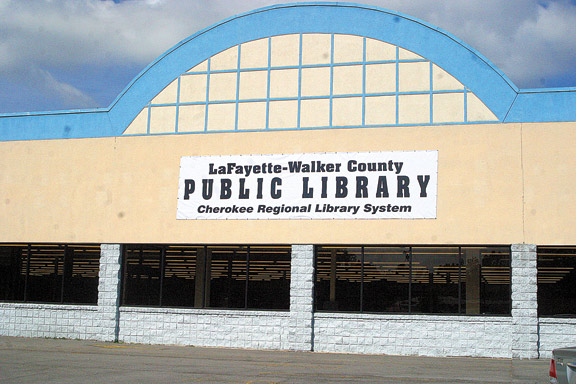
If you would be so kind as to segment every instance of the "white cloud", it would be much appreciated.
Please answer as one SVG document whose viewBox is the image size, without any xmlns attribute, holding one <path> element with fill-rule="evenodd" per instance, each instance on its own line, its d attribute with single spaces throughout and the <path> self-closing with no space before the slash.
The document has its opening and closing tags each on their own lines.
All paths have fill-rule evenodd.
<svg viewBox="0 0 576 384">
<path fill-rule="evenodd" d="M 524 21 L 515 32 L 513 44 L 518 48 L 513 50 L 510 59 L 505 62 L 502 69 L 513 73 L 516 80 L 522 83 L 532 83 L 535 76 L 543 78 L 560 74 L 565 71 L 574 73 L 576 66 L 576 7 L 568 3 L 552 3 L 546 8 L 539 8 L 537 18 Z"/>
<path fill-rule="evenodd" d="M 286 1 L 274 0 L 189 0 L 129 0 L 117 4 L 110 0 L 0 0 L 0 76 L 20 71 L 23 76 L 35 68 L 47 74 L 56 68 L 61 72 L 70 67 L 86 65 L 136 65 L 142 68 L 178 42 L 201 29 L 239 13 Z M 546 79 L 572 74 L 576 65 L 576 6 L 568 0 L 549 1 L 527 0 L 426 0 L 416 1 L 394 0 L 364 0 L 364 3 L 394 10 L 419 18 L 450 32 L 483 54 L 496 65 L 521 88 L 547 85 Z"/>
<path fill-rule="evenodd" d="M 46 108 L 41 107 L 37 110 L 53 109 L 53 106 L 58 106 L 58 109 L 68 109 L 91 108 L 98 106 L 96 101 L 89 95 L 72 85 L 57 79 L 50 72 L 32 65 L 29 65 L 17 70 L 0 71 L 0 76 L 5 76 L 10 79 L 10 83 L 15 84 L 22 90 L 17 94 L 2 95 L 1 99 L 8 98 L 13 99 L 24 95 L 32 100 L 46 98 Z"/>
<path fill-rule="evenodd" d="M 28 82 L 40 93 L 48 93 L 53 95 L 59 99 L 63 105 L 69 106 L 69 108 L 87 108 L 92 107 L 97 104 L 91 97 L 73 86 L 69 84 L 59 81 L 47 71 L 41 69 L 33 68 L 29 73 Z"/>
</svg>

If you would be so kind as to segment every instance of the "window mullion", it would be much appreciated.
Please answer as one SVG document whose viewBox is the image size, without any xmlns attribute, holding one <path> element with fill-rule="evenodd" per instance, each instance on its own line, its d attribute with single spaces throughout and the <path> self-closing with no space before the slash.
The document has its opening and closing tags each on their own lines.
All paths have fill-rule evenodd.
<svg viewBox="0 0 576 384">
<path fill-rule="evenodd" d="M 122 288 L 122 296 L 121 301 L 122 305 L 124 305 L 126 301 L 126 294 L 128 282 L 128 273 L 127 266 L 128 262 L 127 260 L 128 258 L 126 254 L 127 250 L 126 247 L 122 247 L 121 254 L 122 254 L 123 262 L 123 268 L 121 276 L 124 276 L 121 280 Z"/>
<path fill-rule="evenodd" d="M 29 278 L 30 270 L 30 262 L 31 256 L 30 258 L 31 250 L 31 244 L 27 244 L 27 254 L 26 273 L 25 277 L 24 298 L 24 302 L 28 301 Z"/>
<path fill-rule="evenodd" d="M 251 247 L 247 246 L 246 259 L 246 275 L 244 305 L 244 309 L 248 308 L 248 291 L 249 287 L 250 267 L 250 248 Z"/>
<path fill-rule="evenodd" d="M 164 283 L 165 267 L 165 262 L 166 246 L 162 246 L 161 250 L 160 265 L 160 280 L 159 285 L 160 283 L 159 290 L 159 306 L 162 307 L 163 303 L 163 287 Z"/>
<path fill-rule="evenodd" d="M 363 312 L 363 301 L 364 275 L 364 251 L 365 247 L 363 245 L 361 248 L 361 270 L 360 289 L 360 312 Z"/>
<path fill-rule="evenodd" d="M 462 278 L 461 274 L 462 270 L 462 259 L 463 261 L 461 247 L 458 247 L 458 313 L 462 315 L 462 284 L 461 282 Z"/>
<path fill-rule="evenodd" d="M 68 271 L 67 265 L 69 261 L 69 256 L 68 254 L 69 250 L 67 245 L 64 245 L 64 249 L 62 261 L 62 275 L 61 282 L 60 303 L 64 303 L 65 282 Z"/>
<path fill-rule="evenodd" d="M 412 247 L 409 247 L 408 258 L 409 256 L 409 279 L 408 300 L 408 312 L 411 313 L 412 311 L 412 307 L 411 309 L 412 303 Z"/>
</svg>

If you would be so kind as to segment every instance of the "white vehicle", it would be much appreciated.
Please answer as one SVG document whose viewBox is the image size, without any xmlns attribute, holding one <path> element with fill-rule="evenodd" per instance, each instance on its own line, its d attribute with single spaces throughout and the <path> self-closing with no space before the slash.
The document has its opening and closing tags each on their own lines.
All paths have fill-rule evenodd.
<svg viewBox="0 0 576 384">
<path fill-rule="evenodd" d="M 576 347 L 571 347 L 569 348 L 562 348 L 553 350 L 553 354 L 550 366 L 549 377 L 550 375 L 550 383 L 555 384 L 576 384 Z"/>
</svg>

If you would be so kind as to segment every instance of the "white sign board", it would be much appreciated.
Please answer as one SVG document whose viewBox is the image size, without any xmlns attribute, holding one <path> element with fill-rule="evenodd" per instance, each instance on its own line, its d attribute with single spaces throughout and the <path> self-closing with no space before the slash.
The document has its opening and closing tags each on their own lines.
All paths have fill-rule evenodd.
<svg viewBox="0 0 576 384">
<path fill-rule="evenodd" d="M 436 219 L 438 151 L 413 151 L 408 152 L 322 153 L 181 157 L 178 198 L 177 219 L 392 219 Z"/>
</svg>

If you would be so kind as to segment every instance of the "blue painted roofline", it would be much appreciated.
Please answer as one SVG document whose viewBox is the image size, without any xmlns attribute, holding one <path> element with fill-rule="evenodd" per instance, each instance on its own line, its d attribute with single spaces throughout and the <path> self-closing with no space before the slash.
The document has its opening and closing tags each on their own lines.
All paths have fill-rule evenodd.
<svg viewBox="0 0 576 384">
<path fill-rule="evenodd" d="M 146 67 L 118 96 L 106 109 L 10 114 L 0 115 L 0 141 L 119 136 L 144 106 L 166 86 L 181 74 L 215 54 L 228 48 L 245 42 L 270 36 L 297 33 L 332 33 L 358 35 L 388 42 L 414 52 L 435 63 L 454 76 L 479 97 L 495 114 L 503 122 L 556 121 L 576 121 L 576 88 L 546 90 L 519 90 L 505 75 L 480 53 L 452 35 L 428 23 L 399 13 L 370 6 L 348 3 L 297 3 L 266 7 L 229 18 L 198 32 L 175 45 Z"/>
<path fill-rule="evenodd" d="M 576 88 L 556 88 L 552 89 L 544 89 L 540 90 L 534 89 L 524 90 L 520 90 L 517 97 L 510 110 L 504 122 L 561 122 L 576 121 Z"/>
</svg>

